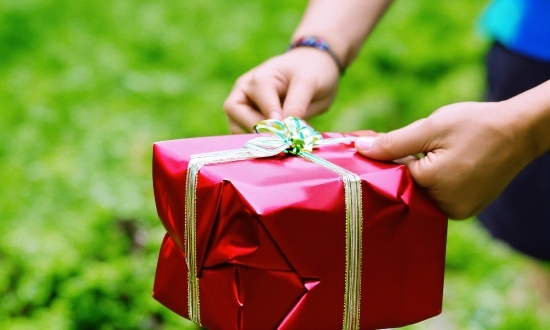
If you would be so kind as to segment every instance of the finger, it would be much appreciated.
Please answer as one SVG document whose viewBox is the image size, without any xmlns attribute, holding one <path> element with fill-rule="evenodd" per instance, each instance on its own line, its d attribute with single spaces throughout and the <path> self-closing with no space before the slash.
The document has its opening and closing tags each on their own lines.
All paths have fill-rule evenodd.
<svg viewBox="0 0 550 330">
<path fill-rule="evenodd" d="M 261 82 L 252 83 L 249 85 L 247 94 L 252 102 L 255 103 L 263 115 L 264 118 L 281 119 L 282 115 L 281 98 L 283 93 L 282 86 L 277 86 L 277 83 Z"/>
<path fill-rule="evenodd" d="M 419 158 L 415 156 L 411 155 L 409 156 L 405 156 L 405 157 L 394 160 L 395 163 L 402 164 L 408 166 L 413 164 L 414 162 L 419 160 Z"/>
<path fill-rule="evenodd" d="M 296 77 L 290 82 L 284 102 L 282 114 L 283 118 L 285 118 L 292 115 L 302 119 L 307 119 L 306 117 L 307 111 L 311 104 L 315 91 L 315 84 L 308 79 L 298 78 Z"/>
<path fill-rule="evenodd" d="M 250 106 L 246 104 L 238 104 L 234 106 L 232 113 L 228 114 L 230 122 L 240 127 L 243 131 L 248 132 L 252 132 L 254 126 L 260 121 L 265 119 L 262 113 Z"/>
<path fill-rule="evenodd" d="M 233 134 L 244 134 L 249 132 L 245 130 L 242 127 L 235 123 L 231 121 L 229 123 L 230 132 Z"/>
<path fill-rule="evenodd" d="M 362 130 L 358 131 L 353 131 L 349 133 L 358 136 L 372 136 L 370 137 L 378 136 L 384 133 L 378 133 L 372 130 Z"/>
<path fill-rule="evenodd" d="M 396 163 L 404 165 L 408 168 L 411 175 L 414 181 L 422 187 L 430 189 L 433 184 L 433 172 L 434 168 L 433 164 L 429 158 L 427 157 L 416 155 L 410 155 L 392 160 Z"/>
<path fill-rule="evenodd" d="M 265 119 L 263 115 L 255 108 L 253 102 L 249 100 L 241 89 L 237 85 L 230 93 L 223 106 L 226 114 L 231 124 L 239 126 L 244 132 L 251 132 L 254 125 L 259 121 Z"/>
<path fill-rule="evenodd" d="M 375 139 L 363 137 L 358 138 L 355 145 L 359 153 L 367 157 L 380 160 L 393 160 L 420 153 L 429 151 L 432 144 L 433 134 L 429 129 L 423 127 L 424 118 L 409 125 L 397 130 L 382 135 Z"/>
<path fill-rule="evenodd" d="M 307 108 L 305 114 L 302 119 L 305 120 L 313 117 L 326 111 L 330 105 L 331 104 L 331 100 L 324 99 L 320 100 L 315 100 L 313 99 Z M 285 113 L 282 114 L 285 115 Z M 288 115 L 285 116 L 288 117 Z"/>
</svg>

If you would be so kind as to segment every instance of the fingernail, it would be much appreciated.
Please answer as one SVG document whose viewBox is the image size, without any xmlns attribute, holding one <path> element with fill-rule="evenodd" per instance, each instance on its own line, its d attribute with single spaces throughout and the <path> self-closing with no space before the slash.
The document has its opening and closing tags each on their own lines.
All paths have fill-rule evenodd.
<svg viewBox="0 0 550 330">
<path fill-rule="evenodd" d="M 359 149 L 366 151 L 370 149 L 376 137 L 358 137 L 355 143 L 356 148 Z"/>
<path fill-rule="evenodd" d="M 270 119 L 274 119 L 278 120 L 282 119 L 281 115 L 280 113 L 276 111 L 273 111 L 269 113 L 269 115 Z"/>
</svg>

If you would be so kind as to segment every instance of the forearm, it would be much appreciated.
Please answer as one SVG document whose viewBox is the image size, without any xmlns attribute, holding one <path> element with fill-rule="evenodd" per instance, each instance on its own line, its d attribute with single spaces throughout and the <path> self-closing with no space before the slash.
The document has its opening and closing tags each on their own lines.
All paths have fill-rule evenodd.
<svg viewBox="0 0 550 330">
<path fill-rule="evenodd" d="M 310 0 L 304 15 L 292 38 L 294 40 L 306 36 L 317 36 L 326 40 L 332 49 L 347 67 L 354 60 L 358 53 L 362 44 L 375 25 L 393 0 Z"/>
<path fill-rule="evenodd" d="M 550 80 L 542 84 L 515 97 L 504 102 L 505 105 L 515 113 L 511 120 L 513 128 L 518 132 L 520 138 L 524 139 L 529 157 L 533 159 L 545 153 L 550 151 Z"/>
</svg>

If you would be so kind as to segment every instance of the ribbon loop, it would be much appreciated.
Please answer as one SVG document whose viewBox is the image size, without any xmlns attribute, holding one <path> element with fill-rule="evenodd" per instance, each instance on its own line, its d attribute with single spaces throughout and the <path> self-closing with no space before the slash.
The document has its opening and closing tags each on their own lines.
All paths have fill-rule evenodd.
<svg viewBox="0 0 550 330">
<path fill-rule="evenodd" d="M 321 134 L 310 127 L 303 121 L 293 116 L 291 116 L 281 121 L 281 120 L 270 119 L 261 121 L 256 125 L 254 127 L 254 132 L 267 134 L 277 138 L 280 141 L 287 147 L 280 151 L 291 154 L 297 155 L 304 151 L 311 152 L 316 142 L 323 139 Z"/>
<path fill-rule="evenodd" d="M 288 148 L 288 144 L 285 143 L 281 138 L 277 137 L 258 137 L 248 141 L 244 144 L 244 148 L 249 152 L 255 157 L 261 158 L 266 157 L 271 157 L 283 152 Z"/>
</svg>

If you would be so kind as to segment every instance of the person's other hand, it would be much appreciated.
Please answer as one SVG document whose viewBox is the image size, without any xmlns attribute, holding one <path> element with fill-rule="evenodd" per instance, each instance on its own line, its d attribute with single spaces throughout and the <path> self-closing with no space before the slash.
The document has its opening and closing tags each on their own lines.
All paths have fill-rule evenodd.
<svg viewBox="0 0 550 330">
<path fill-rule="evenodd" d="M 326 53 L 317 49 L 305 47 L 300 47 L 270 59 L 241 76 L 236 82 L 224 104 L 224 109 L 229 120 L 231 133 L 241 133 L 250 132 L 256 123 L 267 118 L 280 119 L 293 115 L 302 119 L 310 118 L 326 110 L 333 101 L 336 95 L 339 76 L 338 68 L 333 59 Z"/>
<path fill-rule="evenodd" d="M 377 138 L 359 138 L 356 142 L 357 151 L 367 157 L 380 160 L 393 160 L 398 159 L 408 167 L 415 182 L 426 189 L 440 207 L 452 219 L 463 219 L 479 213 L 484 207 L 494 200 L 519 172 L 525 166 L 537 156 L 529 148 L 532 144 L 521 124 L 522 120 L 515 109 L 506 102 L 494 103 L 479 103 L 469 102 L 449 105 L 441 108 L 428 117 L 403 128 L 381 135 Z M 418 158 L 413 155 L 424 153 L 424 157 Z"/>
</svg>

